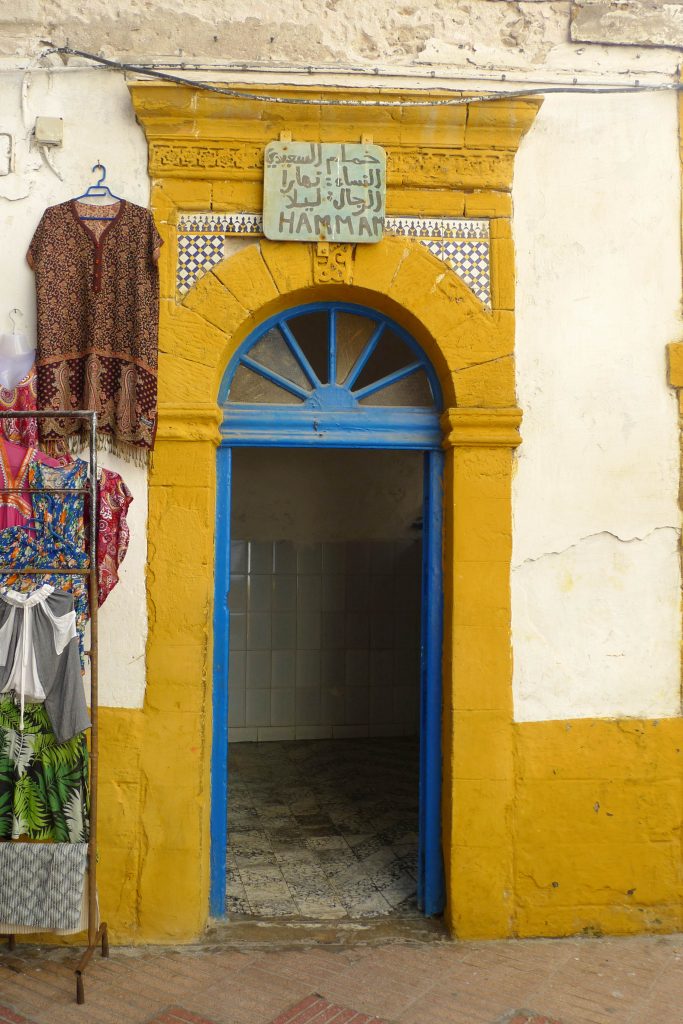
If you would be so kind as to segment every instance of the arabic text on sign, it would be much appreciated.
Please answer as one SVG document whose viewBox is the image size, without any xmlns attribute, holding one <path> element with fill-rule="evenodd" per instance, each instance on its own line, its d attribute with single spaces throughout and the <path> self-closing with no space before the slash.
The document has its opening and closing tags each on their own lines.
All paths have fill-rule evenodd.
<svg viewBox="0 0 683 1024">
<path fill-rule="evenodd" d="M 273 142 L 266 147 L 264 162 L 264 233 L 267 238 L 279 240 L 357 242 L 378 242 L 383 235 L 386 187 L 386 157 L 382 148 L 374 145 L 352 144 Z"/>
</svg>

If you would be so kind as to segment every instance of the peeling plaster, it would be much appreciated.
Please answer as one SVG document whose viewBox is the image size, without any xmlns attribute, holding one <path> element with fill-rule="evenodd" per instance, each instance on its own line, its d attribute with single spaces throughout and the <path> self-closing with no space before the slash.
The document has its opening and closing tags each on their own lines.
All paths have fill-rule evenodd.
<svg viewBox="0 0 683 1024">
<path fill-rule="evenodd" d="M 492 0 L 426 0 L 422 4 L 379 1 L 364 10 L 362 19 L 353 0 L 283 0 L 276 6 L 264 0 L 231 3 L 195 0 L 190 9 L 180 0 L 125 0 L 114 9 L 103 0 L 34 0 L 17 7 L 6 6 L 0 14 L 0 58 L 35 57 L 46 40 L 127 60 L 185 60 L 219 64 L 228 60 L 274 65 L 278 62 L 314 66 L 342 64 L 372 69 L 377 65 L 390 67 L 504 71 L 542 69 L 596 74 L 624 70 L 624 62 L 640 74 L 652 71 L 675 72 L 675 55 L 648 50 L 613 56 L 608 48 L 580 45 L 570 39 L 571 2 Z"/>
<path fill-rule="evenodd" d="M 575 542 L 560 550 L 547 551 L 532 557 L 527 558 L 520 562 L 512 562 L 513 570 L 522 566 L 529 565 L 550 558 L 563 555 L 587 541 L 600 537 L 610 537 L 623 544 L 631 544 L 649 539 L 655 533 L 662 530 L 671 530 L 671 527 L 657 527 L 640 535 L 630 536 L 620 536 L 612 531 L 606 530 L 580 538 Z M 680 537 L 680 530 L 673 531 Z"/>
<path fill-rule="evenodd" d="M 623 542 L 607 532 L 586 538 L 559 554 L 554 552 L 513 569 L 513 633 L 515 640 L 515 718 L 520 721 L 593 717 L 664 717 L 680 714 L 680 627 L 681 613 L 678 529 L 657 529 L 642 539 Z"/>
</svg>

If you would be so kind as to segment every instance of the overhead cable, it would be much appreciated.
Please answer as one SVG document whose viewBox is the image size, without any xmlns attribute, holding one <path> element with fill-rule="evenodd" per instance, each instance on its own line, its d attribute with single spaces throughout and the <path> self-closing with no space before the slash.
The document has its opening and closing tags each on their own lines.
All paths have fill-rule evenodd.
<svg viewBox="0 0 683 1024">
<path fill-rule="evenodd" d="M 44 57 L 53 54 L 79 57 L 113 70 L 124 71 L 237 99 L 248 99 L 266 103 L 308 106 L 394 107 L 403 108 L 455 106 L 494 102 L 553 94 L 592 95 L 632 94 L 659 92 L 683 92 L 683 83 L 641 84 L 637 81 L 630 85 L 583 86 L 578 85 L 539 86 L 502 92 L 464 96 L 460 95 L 425 99 L 373 100 L 322 97 L 318 98 L 261 94 L 190 79 L 151 67 L 118 61 L 66 46 L 56 46 L 47 42 L 48 48 L 40 55 Z"/>
</svg>

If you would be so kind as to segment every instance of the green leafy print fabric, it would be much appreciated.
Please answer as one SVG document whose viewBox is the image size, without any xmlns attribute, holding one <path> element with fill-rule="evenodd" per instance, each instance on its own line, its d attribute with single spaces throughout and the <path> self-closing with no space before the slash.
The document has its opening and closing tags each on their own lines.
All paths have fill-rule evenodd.
<svg viewBox="0 0 683 1024">
<path fill-rule="evenodd" d="M 57 842 L 87 842 L 89 828 L 88 754 L 85 734 L 80 734 L 62 744 L 57 743 L 43 704 L 31 703 L 24 705 L 24 732 L 19 731 L 20 709 L 12 697 L 2 697 L 0 701 L 0 841 L 25 837 L 35 840 L 51 840 Z"/>
</svg>

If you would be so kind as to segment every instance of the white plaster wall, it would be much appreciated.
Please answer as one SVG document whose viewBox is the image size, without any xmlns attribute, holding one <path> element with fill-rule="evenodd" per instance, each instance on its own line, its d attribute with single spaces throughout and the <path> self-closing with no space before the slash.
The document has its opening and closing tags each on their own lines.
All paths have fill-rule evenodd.
<svg viewBox="0 0 683 1024">
<path fill-rule="evenodd" d="M 670 715 L 680 711 L 680 603 L 677 410 L 675 394 L 666 384 L 665 345 L 681 336 L 680 176 L 674 96 L 599 97 L 548 97 L 517 158 L 514 187 L 517 258 L 517 387 L 524 418 L 513 493 L 514 522 L 512 583 L 515 715 L 520 721 L 591 716 Z"/>
<path fill-rule="evenodd" d="M 113 192 L 146 206 L 149 199 L 145 136 L 135 121 L 123 77 L 102 72 L 92 72 L 85 76 L 31 74 L 23 118 L 21 100 L 21 74 L 0 76 L 0 131 L 11 133 L 15 141 L 15 171 L 0 181 L 0 330 L 9 330 L 8 312 L 13 306 L 23 310 L 23 327 L 35 337 L 35 289 L 33 275 L 25 261 L 25 253 L 44 208 L 81 193 L 94 179 L 90 168 L 99 158 L 106 165 Z M 99 453 L 100 463 L 119 472 L 135 497 L 130 509 L 131 545 L 122 567 L 121 580 L 100 611 L 100 684 L 102 705 L 142 707 L 145 682 L 144 656 L 147 627 L 145 589 L 147 494 L 147 472 L 107 453 Z M 64 147 L 54 152 L 54 162 L 64 177 L 62 182 L 44 164 L 39 154 L 28 142 L 36 115 L 64 117 Z"/>
</svg>

